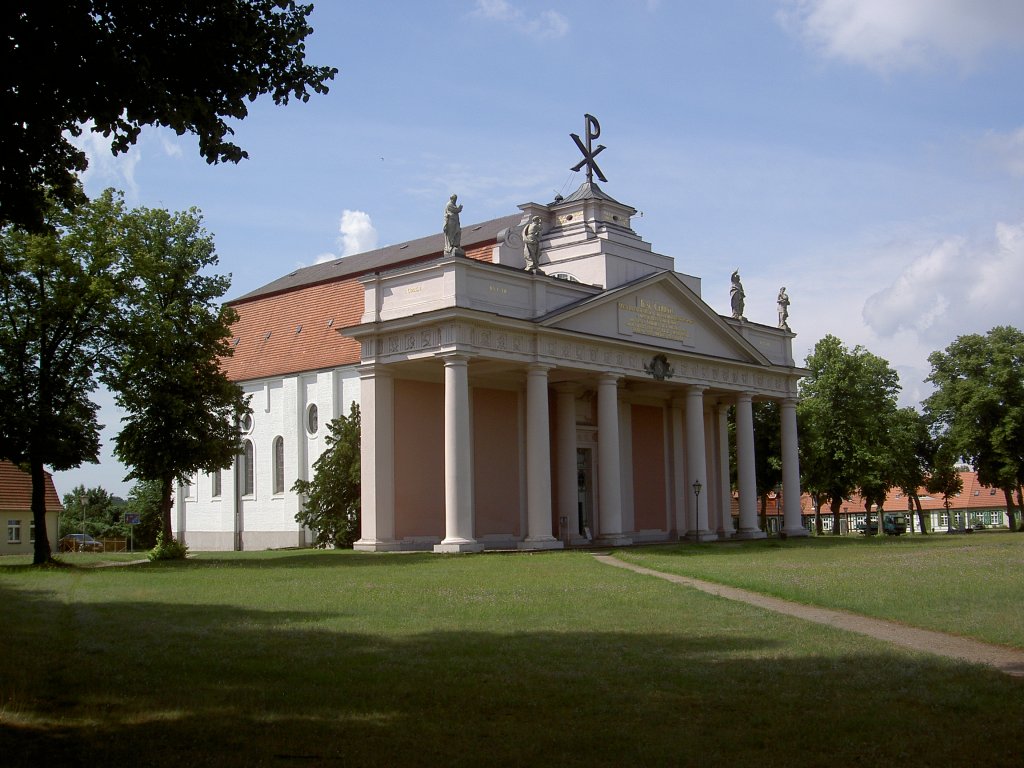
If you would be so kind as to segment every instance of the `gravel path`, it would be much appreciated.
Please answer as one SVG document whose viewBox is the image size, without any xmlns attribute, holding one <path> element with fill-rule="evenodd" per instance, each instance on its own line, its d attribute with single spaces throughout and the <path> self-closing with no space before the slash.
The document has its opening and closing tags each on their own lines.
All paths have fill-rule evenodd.
<svg viewBox="0 0 1024 768">
<path fill-rule="evenodd" d="M 831 609 L 819 608 L 768 596 L 746 590 L 713 583 L 689 577 L 665 573 L 621 561 L 610 555 L 594 554 L 598 562 L 660 578 L 724 598 L 741 602 L 779 613 L 865 635 L 912 649 L 975 663 L 985 664 L 1011 676 L 1024 677 L 1024 651 L 939 632 L 912 627 L 894 622 Z"/>
</svg>

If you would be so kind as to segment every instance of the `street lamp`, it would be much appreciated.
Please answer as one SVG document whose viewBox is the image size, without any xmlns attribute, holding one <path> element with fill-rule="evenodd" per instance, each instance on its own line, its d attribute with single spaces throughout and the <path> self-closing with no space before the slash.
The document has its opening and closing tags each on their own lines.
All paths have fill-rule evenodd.
<svg viewBox="0 0 1024 768">
<path fill-rule="evenodd" d="M 703 486 L 698 478 L 692 485 L 695 496 L 694 519 L 694 540 L 699 542 L 699 496 Z"/>
<path fill-rule="evenodd" d="M 82 511 L 82 540 L 79 545 L 80 550 L 84 544 L 86 527 L 86 510 L 85 506 L 86 500 L 86 495 L 83 493 L 79 495 L 79 500 Z"/>
</svg>

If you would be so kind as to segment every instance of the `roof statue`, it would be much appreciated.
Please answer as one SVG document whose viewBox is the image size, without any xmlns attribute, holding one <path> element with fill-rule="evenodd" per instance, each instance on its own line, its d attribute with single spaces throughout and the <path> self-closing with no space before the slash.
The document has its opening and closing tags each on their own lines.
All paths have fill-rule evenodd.
<svg viewBox="0 0 1024 768">
<path fill-rule="evenodd" d="M 786 289 L 784 285 L 780 289 L 777 300 L 778 310 L 778 328 L 786 330 L 790 330 L 788 322 L 790 299 L 786 293 Z"/>
<path fill-rule="evenodd" d="M 463 205 L 457 205 L 457 194 L 452 194 L 445 208 L 443 229 L 444 239 L 444 255 L 464 256 L 465 254 L 461 246 L 461 231 L 460 214 L 463 209 Z"/>
<path fill-rule="evenodd" d="M 570 170 L 578 171 L 585 165 L 587 169 L 587 181 L 592 184 L 595 172 L 601 181 L 608 182 L 595 160 L 596 155 L 605 149 L 605 145 L 598 145 L 596 149 L 592 149 L 592 142 L 600 136 L 601 130 L 598 120 L 590 114 L 585 114 L 586 128 L 586 145 L 576 133 L 569 134 L 585 157 Z"/>
<path fill-rule="evenodd" d="M 745 293 L 741 282 L 738 269 L 733 272 L 731 277 L 730 300 L 733 318 L 741 320 L 745 319 L 743 315 L 745 303 Z"/>
<path fill-rule="evenodd" d="M 536 272 L 539 268 L 540 256 L 540 240 L 542 229 L 541 217 L 535 214 L 530 220 L 523 230 L 525 269 L 532 272 Z"/>
</svg>

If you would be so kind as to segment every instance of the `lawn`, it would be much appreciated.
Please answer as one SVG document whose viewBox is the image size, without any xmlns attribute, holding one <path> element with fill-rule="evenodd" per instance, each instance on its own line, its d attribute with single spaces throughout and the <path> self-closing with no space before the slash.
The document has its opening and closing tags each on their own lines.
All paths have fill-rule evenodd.
<svg viewBox="0 0 1024 768">
<path fill-rule="evenodd" d="M 1024 536 L 1002 532 L 985 532 L 967 536 L 938 534 L 900 537 L 829 537 L 699 545 L 676 545 L 622 550 L 621 559 L 654 569 L 696 577 L 806 603 L 851 611 L 1024 649 Z"/>
<path fill-rule="evenodd" d="M 103 556 L 77 558 L 71 566 L 40 569 L 0 560 L 0 616 L 5 632 L 0 664 L 0 762 L 5 766 L 41 765 L 269 766 L 528 765 L 589 766 L 754 766 L 1019 764 L 1020 711 L 1024 711 L 1024 682 L 983 668 L 892 648 L 882 643 L 773 614 L 600 564 L 585 552 L 452 556 L 301 551 L 204 555 L 185 563 L 86 568 Z"/>
</svg>

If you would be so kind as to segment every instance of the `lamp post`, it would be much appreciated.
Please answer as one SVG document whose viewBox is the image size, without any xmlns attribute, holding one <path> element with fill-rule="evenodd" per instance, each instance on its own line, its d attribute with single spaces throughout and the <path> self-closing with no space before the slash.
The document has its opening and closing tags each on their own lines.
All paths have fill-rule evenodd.
<svg viewBox="0 0 1024 768">
<path fill-rule="evenodd" d="M 79 549 L 81 549 L 84 544 L 84 539 L 86 528 L 86 510 L 85 506 L 86 500 L 86 495 L 83 493 L 79 495 L 79 499 L 80 505 L 82 509 L 82 533 L 83 535 L 82 542 L 79 543 Z"/>
<path fill-rule="evenodd" d="M 775 497 L 776 504 L 775 527 L 777 533 L 781 534 L 783 529 L 782 512 L 782 506 L 781 506 L 783 486 L 780 482 L 775 489 L 776 499 Z"/>
<path fill-rule="evenodd" d="M 702 489 L 702 485 L 699 479 L 694 481 L 692 486 L 695 494 L 694 521 L 694 540 L 699 542 L 699 497 Z"/>
</svg>

